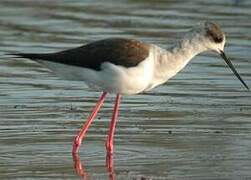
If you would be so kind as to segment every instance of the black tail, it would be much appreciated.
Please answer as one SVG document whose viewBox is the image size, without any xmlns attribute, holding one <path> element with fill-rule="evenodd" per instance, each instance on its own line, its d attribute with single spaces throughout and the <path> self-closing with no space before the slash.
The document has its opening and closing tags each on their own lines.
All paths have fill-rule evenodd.
<svg viewBox="0 0 251 180">
<path fill-rule="evenodd" d="M 43 54 L 27 53 L 12 53 L 8 54 L 5 54 L 6 57 L 13 58 L 25 58 L 33 60 L 42 59 L 44 59 L 47 55 L 48 54 Z"/>
</svg>

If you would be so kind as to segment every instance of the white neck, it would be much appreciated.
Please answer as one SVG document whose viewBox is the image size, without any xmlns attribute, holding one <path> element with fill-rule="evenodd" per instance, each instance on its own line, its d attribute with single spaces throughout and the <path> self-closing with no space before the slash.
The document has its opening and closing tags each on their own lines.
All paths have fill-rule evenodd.
<svg viewBox="0 0 251 180">
<path fill-rule="evenodd" d="M 193 34 L 188 34 L 175 46 L 167 50 L 159 49 L 157 54 L 158 54 L 155 59 L 155 68 L 154 77 L 156 80 L 156 84 L 153 86 L 155 86 L 162 83 L 166 81 L 172 77 L 177 73 L 184 68 L 187 63 L 195 56 L 200 53 L 207 50 L 207 49 L 203 44 L 200 37 Z"/>
</svg>

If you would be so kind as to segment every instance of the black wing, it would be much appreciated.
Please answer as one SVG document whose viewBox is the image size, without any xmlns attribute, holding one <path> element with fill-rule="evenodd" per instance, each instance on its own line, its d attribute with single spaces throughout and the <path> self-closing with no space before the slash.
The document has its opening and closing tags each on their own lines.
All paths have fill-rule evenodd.
<svg viewBox="0 0 251 180">
<path fill-rule="evenodd" d="M 26 58 L 33 60 L 39 60 L 50 61 L 70 65 L 82 67 L 89 68 L 96 70 L 100 70 L 102 63 L 107 62 L 113 63 L 113 64 L 127 67 L 131 67 L 135 66 L 148 57 L 149 51 L 149 44 L 143 43 L 139 41 L 130 39 L 113 38 L 111 39 L 106 39 L 87 44 L 80 47 L 62 51 L 54 53 L 40 54 L 26 53 L 22 53 L 12 54 L 19 57 Z"/>
</svg>

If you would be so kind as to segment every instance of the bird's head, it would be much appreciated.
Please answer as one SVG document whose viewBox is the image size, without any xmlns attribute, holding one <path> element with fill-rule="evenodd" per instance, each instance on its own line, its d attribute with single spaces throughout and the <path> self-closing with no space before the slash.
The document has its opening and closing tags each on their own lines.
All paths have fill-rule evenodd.
<svg viewBox="0 0 251 180">
<path fill-rule="evenodd" d="M 206 51 L 211 51 L 215 52 L 221 56 L 236 76 L 247 89 L 249 90 L 249 88 L 245 82 L 243 80 L 239 74 L 234 67 L 229 58 L 228 59 L 224 51 L 225 41 L 226 43 L 226 38 L 225 34 L 221 29 L 219 25 L 215 23 L 207 21 L 204 22 L 200 23 L 193 27 L 192 32 L 193 36 L 197 36 L 196 37 L 198 43 L 202 44 Z"/>
<path fill-rule="evenodd" d="M 218 24 L 212 22 L 206 21 L 204 22 L 202 22 L 193 27 L 192 31 L 193 33 L 193 35 L 197 36 L 197 37 L 200 42 L 206 49 L 206 50 L 213 51 L 220 53 L 222 52 L 220 51 L 224 51 L 224 48 L 226 40 L 225 34 L 221 29 Z"/>
</svg>

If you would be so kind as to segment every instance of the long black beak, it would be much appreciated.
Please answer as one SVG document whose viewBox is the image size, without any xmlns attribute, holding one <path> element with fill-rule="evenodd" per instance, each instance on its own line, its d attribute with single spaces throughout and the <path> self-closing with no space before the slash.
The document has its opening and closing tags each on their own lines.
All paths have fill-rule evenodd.
<svg viewBox="0 0 251 180">
<path fill-rule="evenodd" d="M 228 59 L 225 53 L 223 52 L 225 51 L 220 51 L 220 53 L 221 57 L 222 57 L 233 72 L 236 76 L 247 89 L 248 90 L 250 90 L 246 83 L 244 81 L 234 67 L 231 61 L 229 60 L 231 59 Z"/>
</svg>

